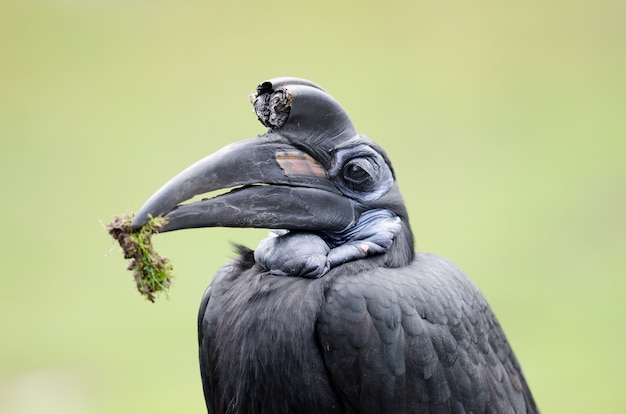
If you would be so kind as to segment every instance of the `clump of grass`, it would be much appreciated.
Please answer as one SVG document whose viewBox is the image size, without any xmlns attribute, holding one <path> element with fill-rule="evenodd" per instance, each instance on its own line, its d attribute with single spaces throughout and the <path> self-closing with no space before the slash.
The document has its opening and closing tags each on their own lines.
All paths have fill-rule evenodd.
<svg viewBox="0 0 626 414">
<path fill-rule="evenodd" d="M 123 251 L 125 258 L 131 260 L 127 270 L 132 270 L 138 291 L 150 301 L 154 302 L 156 293 L 162 292 L 166 293 L 172 282 L 173 274 L 173 269 L 167 258 L 161 256 L 154 250 L 151 240 L 152 235 L 167 223 L 167 219 L 162 217 L 152 217 L 145 225 L 138 229 L 132 229 L 131 224 L 134 216 L 133 212 L 122 216 L 116 216 L 110 224 L 106 227 L 109 234 L 117 240 Z"/>
</svg>

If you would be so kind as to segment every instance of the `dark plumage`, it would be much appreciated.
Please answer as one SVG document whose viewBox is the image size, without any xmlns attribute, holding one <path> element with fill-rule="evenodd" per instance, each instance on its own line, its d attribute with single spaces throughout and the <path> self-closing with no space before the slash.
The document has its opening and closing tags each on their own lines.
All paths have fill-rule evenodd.
<svg viewBox="0 0 626 414">
<path fill-rule="evenodd" d="M 454 264 L 431 254 L 414 253 L 412 232 L 390 161 L 382 149 L 372 141 L 357 133 L 343 108 L 316 84 L 301 79 L 281 78 L 262 83 L 257 90 L 255 109 L 262 123 L 271 128 L 266 134 L 228 147 L 198 162 L 170 181 L 149 200 L 138 214 L 134 226 L 141 226 L 150 215 L 164 214 L 170 221 L 163 231 L 209 226 L 260 227 L 278 229 L 254 251 L 238 246 L 240 256 L 219 269 L 203 298 L 198 319 L 200 365 L 207 407 L 210 413 L 474 413 L 504 412 L 531 413 L 538 412 L 518 363 L 496 319 L 479 290 Z M 233 186 L 242 186 L 226 194 L 195 203 L 177 206 L 194 195 Z"/>
</svg>

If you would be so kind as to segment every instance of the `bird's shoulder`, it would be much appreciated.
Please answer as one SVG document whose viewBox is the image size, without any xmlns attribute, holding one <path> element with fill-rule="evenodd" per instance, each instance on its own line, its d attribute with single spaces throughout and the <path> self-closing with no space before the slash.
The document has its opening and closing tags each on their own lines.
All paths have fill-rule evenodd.
<svg viewBox="0 0 626 414">
<path fill-rule="evenodd" d="M 429 253 L 417 253 L 413 261 L 407 266 L 395 268 L 385 267 L 371 260 L 364 260 L 348 263 L 328 275 L 332 279 L 327 288 L 325 312 L 330 315 L 334 312 L 340 313 L 342 318 L 361 317 L 366 313 L 375 321 L 381 320 L 393 327 L 392 319 L 400 320 L 415 316 L 427 323 L 435 325 L 456 325 L 467 317 L 484 312 L 489 307 L 479 290 L 459 268 L 444 258 Z M 413 332 L 410 326 L 406 326 L 409 334 Z M 470 319 L 473 325 L 476 321 Z"/>
<path fill-rule="evenodd" d="M 343 272 L 339 276 L 336 271 L 328 275 L 333 278 L 326 292 L 324 305 L 317 324 L 317 333 L 329 371 L 346 404 L 361 412 L 413 412 L 438 406 L 483 413 L 490 407 L 515 407 L 523 411 L 528 402 L 529 393 L 514 355 L 496 319 L 480 291 L 460 269 L 446 259 L 428 253 L 418 253 L 410 265 L 397 268 L 374 267 L 372 262 L 355 262 L 342 266 Z"/>
</svg>

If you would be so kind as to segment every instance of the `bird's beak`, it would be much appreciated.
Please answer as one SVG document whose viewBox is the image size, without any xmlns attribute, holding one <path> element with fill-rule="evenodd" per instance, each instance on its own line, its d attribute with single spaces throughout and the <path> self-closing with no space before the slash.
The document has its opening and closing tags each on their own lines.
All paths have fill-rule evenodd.
<svg viewBox="0 0 626 414">
<path fill-rule="evenodd" d="M 164 216 L 169 220 L 160 231 L 164 232 L 187 228 L 210 227 L 245 227 L 336 232 L 341 231 L 354 224 L 358 218 L 351 200 L 342 195 L 327 177 L 324 167 L 311 156 L 297 149 L 279 134 L 271 133 L 232 144 L 192 165 L 174 177 L 149 198 L 137 214 L 132 224 L 135 229 L 147 223 L 150 217 Z M 196 196 L 224 189 L 231 190 L 226 193 L 189 203 L 180 204 Z"/>
<path fill-rule="evenodd" d="M 327 171 L 331 166 L 331 153 L 334 148 L 356 136 L 357 132 L 344 109 L 333 98 L 317 85 L 306 80 L 295 78 L 274 78 L 258 85 L 253 103 L 257 117 L 269 130 L 261 136 L 232 144 L 192 165 L 169 181 L 148 200 L 137 214 L 132 224 L 136 228 L 143 226 L 151 217 L 164 216 L 169 222 L 159 231 L 167 231 L 199 227 L 247 227 L 332 232 L 341 232 L 354 224 L 359 219 L 353 201 L 341 194 L 328 177 Z M 202 194 L 224 189 L 231 190 L 224 194 L 185 204 L 180 204 Z M 305 152 L 297 148 L 307 148 Z"/>
</svg>

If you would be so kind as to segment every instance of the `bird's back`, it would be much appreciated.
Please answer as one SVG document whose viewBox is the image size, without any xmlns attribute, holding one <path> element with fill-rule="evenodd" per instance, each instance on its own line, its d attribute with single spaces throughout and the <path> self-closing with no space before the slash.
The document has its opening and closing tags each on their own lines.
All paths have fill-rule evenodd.
<svg viewBox="0 0 626 414">
<path fill-rule="evenodd" d="M 200 359 L 207 404 L 211 412 L 333 413 L 510 412 L 537 412 L 536 407 L 514 355 L 496 319 L 480 292 L 460 270 L 445 260 L 429 254 L 418 254 L 409 266 L 398 268 L 382 268 L 377 260 L 360 260 L 337 267 L 320 279 L 274 276 L 261 272 L 247 254 L 221 268 L 205 295 L 199 317 Z"/>
</svg>

